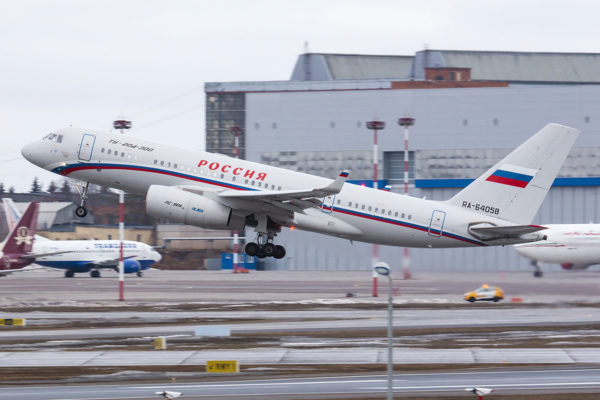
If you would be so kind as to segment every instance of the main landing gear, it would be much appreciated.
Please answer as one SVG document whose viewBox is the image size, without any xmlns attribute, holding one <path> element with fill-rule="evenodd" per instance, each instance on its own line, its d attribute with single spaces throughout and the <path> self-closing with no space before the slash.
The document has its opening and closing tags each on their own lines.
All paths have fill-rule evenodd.
<svg viewBox="0 0 600 400">
<path fill-rule="evenodd" d="M 534 269 L 533 276 L 541 278 L 543 275 L 543 273 L 540 267 L 540 263 L 537 261 L 531 261 L 531 265 L 532 265 Z"/>
<path fill-rule="evenodd" d="M 254 215 L 253 223 L 255 224 L 255 230 L 257 233 L 257 237 L 256 242 L 247 243 L 245 247 L 245 252 L 250 256 L 255 256 L 259 258 L 272 257 L 279 259 L 283 258 L 286 254 L 286 251 L 284 247 L 280 245 L 275 245 L 273 242 L 275 235 L 281 230 L 281 226 L 273 221 L 265 214 L 260 213 Z"/>
<path fill-rule="evenodd" d="M 76 216 L 81 218 L 85 217 L 88 213 L 88 211 L 86 207 L 85 206 L 88 198 L 87 194 L 88 192 L 89 182 L 86 182 L 82 192 L 79 188 L 79 186 L 76 186 L 78 192 L 79 192 L 81 200 L 80 206 L 75 209 L 75 214 Z"/>
<path fill-rule="evenodd" d="M 251 242 L 246 244 L 245 249 L 246 254 L 260 258 L 273 257 L 277 259 L 281 259 L 286 255 L 286 251 L 284 247 L 280 245 L 276 245 L 272 243 L 273 238 L 269 238 L 267 234 L 260 234 L 260 232 L 257 236 L 257 242 Z"/>
</svg>

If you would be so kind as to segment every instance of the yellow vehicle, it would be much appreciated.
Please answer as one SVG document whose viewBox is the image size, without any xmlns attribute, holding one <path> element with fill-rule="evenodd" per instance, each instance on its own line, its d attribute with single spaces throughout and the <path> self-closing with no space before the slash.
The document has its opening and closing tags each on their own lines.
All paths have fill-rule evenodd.
<svg viewBox="0 0 600 400">
<path fill-rule="evenodd" d="M 469 302 L 482 301 L 491 301 L 498 302 L 504 298 L 504 294 L 502 289 L 484 284 L 479 288 L 471 292 L 464 293 L 464 299 Z"/>
</svg>

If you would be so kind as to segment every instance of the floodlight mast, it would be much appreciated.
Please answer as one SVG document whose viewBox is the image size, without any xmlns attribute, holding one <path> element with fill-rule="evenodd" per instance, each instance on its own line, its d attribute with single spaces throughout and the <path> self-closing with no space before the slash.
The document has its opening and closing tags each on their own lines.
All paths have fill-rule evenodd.
<svg viewBox="0 0 600 400">
<path fill-rule="evenodd" d="M 367 129 L 372 130 L 374 135 L 373 136 L 373 183 L 372 187 L 377 190 L 378 186 L 378 131 L 385 129 L 385 121 L 374 120 L 366 122 Z M 372 297 L 378 297 L 378 286 L 377 273 L 373 272 L 373 284 Z M 372 252 L 372 265 L 375 265 L 378 261 L 378 245 L 373 243 Z"/>
<path fill-rule="evenodd" d="M 398 118 L 398 124 L 402 127 L 404 127 L 404 194 L 408 196 L 409 190 L 409 131 L 408 127 L 415 125 L 415 119 L 408 117 Z M 403 279 L 411 279 L 410 266 L 410 253 L 408 247 L 404 247 L 403 266 Z"/>
</svg>

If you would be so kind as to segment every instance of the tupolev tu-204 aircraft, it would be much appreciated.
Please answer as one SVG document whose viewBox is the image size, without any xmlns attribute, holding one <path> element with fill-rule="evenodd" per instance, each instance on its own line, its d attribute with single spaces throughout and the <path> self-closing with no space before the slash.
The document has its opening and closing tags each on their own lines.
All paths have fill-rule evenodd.
<svg viewBox="0 0 600 400">
<path fill-rule="evenodd" d="M 579 133 L 577 129 L 550 123 L 448 201 L 433 201 L 345 183 L 349 172 L 343 171 L 333 180 L 221 155 L 187 149 L 148 141 L 138 137 L 71 127 L 58 130 L 24 147 L 21 152 L 27 160 L 49 171 L 86 182 L 117 188 L 146 196 L 147 214 L 183 223 L 212 229 L 241 230 L 247 226 L 254 227 L 257 235 L 256 242 L 247 243 L 245 250 L 248 255 L 285 257 L 285 248 L 273 242 L 282 227 L 292 227 L 352 240 L 396 246 L 438 248 L 516 244 L 542 240 L 545 235 L 538 233 L 545 227 L 530 224 Z M 86 215 L 87 184 L 81 194 L 81 204 L 76 213 L 81 216 Z"/>
</svg>

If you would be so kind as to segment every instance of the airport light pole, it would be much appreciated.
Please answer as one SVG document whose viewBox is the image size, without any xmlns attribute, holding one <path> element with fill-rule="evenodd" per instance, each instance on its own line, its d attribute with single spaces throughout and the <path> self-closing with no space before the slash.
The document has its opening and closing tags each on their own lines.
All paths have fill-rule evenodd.
<svg viewBox="0 0 600 400">
<path fill-rule="evenodd" d="M 239 236 L 237 230 L 233 230 L 233 273 L 244 272 L 238 266 Z M 241 131 L 240 127 L 236 125 L 231 128 L 231 131 L 234 137 L 234 156 L 237 160 L 239 157 L 239 136 Z"/>
<path fill-rule="evenodd" d="M 388 355 L 387 360 L 387 400 L 393 400 L 393 312 L 391 267 L 386 262 L 377 262 L 373 267 L 374 273 L 384 276 L 388 278 L 388 313 L 387 336 L 387 351 Z"/>
<path fill-rule="evenodd" d="M 408 196 L 409 190 L 408 191 L 409 183 L 409 131 L 408 127 L 414 125 L 416 119 L 408 117 L 398 118 L 398 124 L 402 127 L 404 127 L 404 194 Z M 403 266 L 403 279 L 411 279 L 410 266 L 410 253 L 408 247 L 404 247 Z"/>
<path fill-rule="evenodd" d="M 378 188 L 378 131 L 385 129 L 385 122 L 383 121 L 373 120 L 375 121 L 369 121 L 366 123 L 369 130 L 373 130 L 374 135 L 373 148 L 373 188 L 376 189 Z M 378 285 L 377 274 L 374 270 L 373 275 L 373 284 L 372 297 L 378 297 Z M 378 260 L 378 245 L 373 243 L 372 252 L 372 265 L 376 264 Z"/>
<path fill-rule="evenodd" d="M 119 280 L 119 301 L 124 301 L 124 255 L 123 251 L 124 231 L 124 190 L 114 189 L 110 188 L 109 191 L 119 195 L 119 235 L 120 247 L 118 268 Z"/>
</svg>

